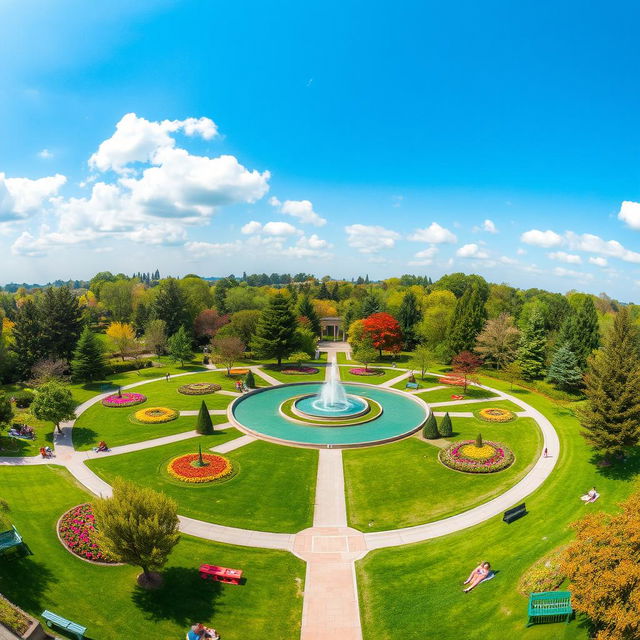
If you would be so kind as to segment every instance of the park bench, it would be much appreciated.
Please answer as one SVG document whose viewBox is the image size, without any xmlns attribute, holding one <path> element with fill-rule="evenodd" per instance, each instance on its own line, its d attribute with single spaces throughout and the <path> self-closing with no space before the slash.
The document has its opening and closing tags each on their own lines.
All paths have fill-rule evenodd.
<svg viewBox="0 0 640 640">
<path fill-rule="evenodd" d="M 50 628 L 54 625 L 62 629 L 67 631 L 76 636 L 78 640 L 84 640 L 84 635 L 87 629 L 85 627 L 47 610 L 45 610 L 40 616 L 45 619 L 47 624 Z"/>
<path fill-rule="evenodd" d="M 545 592 L 531 593 L 528 605 L 528 621 L 527 626 L 540 622 L 558 622 L 563 620 L 568 623 L 573 613 L 571 602 L 571 593 L 567 591 L 554 591 L 550 592 Z"/>
<path fill-rule="evenodd" d="M 229 584 L 239 585 L 242 577 L 243 571 L 241 570 L 206 564 L 202 564 L 199 569 L 201 579 L 210 579 Z"/>
<path fill-rule="evenodd" d="M 518 519 L 526 514 L 527 512 L 525 503 L 523 503 L 505 511 L 503 517 L 503 521 L 509 524 L 513 521 Z"/>
<path fill-rule="evenodd" d="M 13 525 L 11 529 L 0 533 L 0 555 L 12 548 L 22 547 L 24 544 L 22 537 Z"/>
<path fill-rule="evenodd" d="M 417 382 L 407 382 L 405 386 L 405 388 L 416 389 L 420 388 Z"/>
</svg>

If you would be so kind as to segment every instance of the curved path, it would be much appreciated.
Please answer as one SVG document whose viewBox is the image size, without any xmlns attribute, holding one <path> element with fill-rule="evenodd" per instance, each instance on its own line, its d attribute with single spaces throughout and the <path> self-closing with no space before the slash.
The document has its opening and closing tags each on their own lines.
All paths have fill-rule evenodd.
<svg viewBox="0 0 640 640">
<path fill-rule="evenodd" d="M 523 409 L 518 415 L 530 417 L 536 421 L 543 435 L 543 448 L 547 448 L 550 455 L 539 459 L 526 476 L 500 496 L 460 514 L 422 525 L 373 533 L 363 533 L 348 527 L 345 502 L 342 451 L 338 449 L 320 449 L 313 527 L 295 534 L 286 534 L 249 530 L 220 525 L 180 516 L 180 531 L 216 542 L 289 551 L 307 562 L 301 637 L 306 640 L 334 637 L 344 640 L 362 640 L 354 562 L 374 549 L 397 546 L 432 539 L 474 526 L 494 517 L 523 499 L 541 486 L 552 471 L 557 462 L 560 450 L 559 438 L 552 424 L 544 415 L 517 397 L 480 385 L 476 385 L 498 394 L 498 398 L 510 401 Z M 55 458 L 48 461 L 37 456 L 24 458 L 0 458 L 0 466 L 55 464 L 65 466 L 73 476 L 93 494 L 104 497 L 111 495 L 111 487 L 85 465 L 85 461 L 92 458 L 127 453 L 191 438 L 198 435 L 195 430 L 114 448 L 107 453 L 96 454 L 92 451 L 75 451 L 72 442 L 73 421 L 62 424 L 62 433 L 54 434 Z M 75 412 L 79 415 L 111 393 L 107 392 L 93 397 L 80 405 Z M 430 403 L 430 407 L 496 401 L 494 398 Z M 255 441 L 254 437 L 243 436 L 222 445 L 230 450 Z M 335 362 L 337 350 L 344 351 L 344 346 L 326 345 L 320 348 L 328 353 L 328 362 Z M 409 372 L 398 367 L 398 374 L 381 385 L 389 387 L 407 377 Z M 280 382 L 257 367 L 250 368 L 272 386 Z M 165 379 L 160 378 L 133 383 L 121 389 L 129 389 Z M 177 377 L 192 375 L 201 371 L 173 375 Z M 223 391 L 225 395 L 238 396 L 235 392 Z"/>
</svg>

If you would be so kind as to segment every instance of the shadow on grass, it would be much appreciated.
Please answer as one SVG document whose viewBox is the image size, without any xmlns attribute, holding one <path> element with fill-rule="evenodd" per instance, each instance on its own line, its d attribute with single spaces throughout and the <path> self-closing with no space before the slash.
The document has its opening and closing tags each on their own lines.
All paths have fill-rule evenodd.
<svg viewBox="0 0 640 640">
<path fill-rule="evenodd" d="M 72 438 L 74 447 L 79 448 L 91 444 L 95 443 L 97 440 L 98 433 L 91 428 L 74 426 L 72 433 Z"/>
<path fill-rule="evenodd" d="M 0 591 L 7 599 L 26 611 L 38 614 L 48 607 L 44 598 L 52 584 L 58 582 L 53 572 L 46 565 L 30 556 L 25 557 L 3 556 L 0 560 Z"/>
<path fill-rule="evenodd" d="M 201 620 L 205 624 L 212 619 L 216 610 L 215 600 L 221 593 L 221 583 L 201 579 L 197 569 L 182 567 L 171 567 L 163 571 L 164 585 L 158 590 L 148 590 L 136 586 L 132 596 L 133 603 L 153 621 L 168 620 L 185 627 Z"/>
<path fill-rule="evenodd" d="M 0 456 L 7 455 L 19 457 L 26 455 L 33 440 L 29 440 L 17 438 L 13 438 L 6 436 L 0 436 Z"/>
<path fill-rule="evenodd" d="M 636 449 L 624 460 L 616 460 L 609 466 L 596 466 L 603 461 L 603 457 L 595 453 L 589 461 L 596 467 L 598 474 L 606 478 L 621 481 L 633 481 L 640 473 L 640 451 Z"/>
</svg>

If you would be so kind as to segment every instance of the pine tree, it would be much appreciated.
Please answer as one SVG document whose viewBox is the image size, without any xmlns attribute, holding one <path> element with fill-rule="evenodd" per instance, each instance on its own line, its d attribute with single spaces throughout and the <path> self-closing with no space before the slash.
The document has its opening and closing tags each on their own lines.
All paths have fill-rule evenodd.
<svg viewBox="0 0 640 640">
<path fill-rule="evenodd" d="M 14 413 L 10 398 L 4 391 L 0 391 L 0 429 L 4 426 L 10 424 L 13 418 Z"/>
<path fill-rule="evenodd" d="M 522 333 L 518 355 L 518 361 L 522 369 L 522 375 L 525 380 L 531 380 L 542 377 L 544 370 L 546 346 L 546 340 L 543 316 L 537 307 L 532 313 Z"/>
<path fill-rule="evenodd" d="M 223 315 L 229 312 L 226 302 L 226 293 L 231 288 L 231 284 L 227 278 L 222 278 L 216 282 L 213 293 L 214 305 L 220 315 Z"/>
<path fill-rule="evenodd" d="M 439 430 L 441 437 L 446 438 L 453 436 L 453 431 L 452 424 L 450 416 L 447 411 L 442 419 L 439 426 Z"/>
<path fill-rule="evenodd" d="M 317 296 L 318 299 L 322 300 L 326 300 L 330 298 L 330 295 L 325 281 L 322 281 Z"/>
<path fill-rule="evenodd" d="M 201 405 L 197 419 L 196 426 L 197 432 L 203 435 L 209 435 L 213 433 L 214 429 L 210 414 L 207 406 L 204 400 L 202 400 Z"/>
<path fill-rule="evenodd" d="M 43 333 L 44 341 L 44 349 L 49 359 L 57 359 L 70 360 L 82 329 L 82 314 L 78 300 L 67 286 L 56 288 L 48 288 L 45 292 L 39 310 L 45 329 Z"/>
<path fill-rule="evenodd" d="M 190 360 L 193 356 L 192 343 L 183 326 L 180 326 L 176 333 L 171 336 L 168 340 L 168 351 L 171 358 L 176 361 L 180 361 L 183 368 L 184 362 Z"/>
<path fill-rule="evenodd" d="M 364 298 L 362 302 L 362 317 L 366 318 L 376 313 L 382 312 L 382 305 L 380 300 L 378 296 L 371 292 L 369 292 Z"/>
<path fill-rule="evenodd" d="M 245 382 L 244 380 L 245 386 L 249 389 L 255 389 L 256 387 L 255 378 L 253 373 L 250 369 L 245 376 Z"/>
<path fill-rule="evenodd" d="M 449 326 L 447 340 L 447 346 L 450 357 L 463 351 L 473 351 L 478 334 L 482 331 L 486 320 L 485 298 L 478 284 L 474 283 L 467 287 L 462 296 L 457 302 Z"/>
<path fill-rule="evenodd" d="M 299 316 L 306 317 L 309 321 L 311 328 L 315 335 L 320 335 L 321 331 L 321 325 L 319 317 L 308 295 L 303 295 L 300 299 L 298 306 L 298 312 Z"/>
<path fill-rule="evenodd" d="M 400 306 L 397 318 L 401 328 L 404 340 L 405 348 L 411 351 L 417 342 L 416 329 L 417 324 L 422 320 L 422 314 L 418 306 L 418 301 L 416 296 L 412 291 L 408 291 L 404 297 Z"/>
<path fill-rule="evenodd" d="M 139 303 L 135 310 L 133 324 L 135 331 L 136 337 L 140 338 L 145 333 L 147 326 L 152 319 L 151 315 L 151 311 L 149 307 L 143 303 Z"/>
<path fill-rule="evenodd" d="M 640 357 L 638 349 L 638 333 L 626 307 L 622 307 L 616 316 L 612 326 L 605 336 L 602 348 L 591 357 L 585 379 L 585 393 L 587 401 L 584 407 L 578 411 L 585 439 L 608 458 L 623 455 L 626 449 L 637 445 L 640 440 L 640 397 L 637 392 L 640 387 Z"/>
<path fill-rule="evenodd" d="M 187 309 L 185 297 L 176 279 L 172 278 L 167 278 L 158 288 L 158 292 L 152 306 L 152 313 L 154 317 L 165 321 L 168 335 L 172 335 L 176 333 L 180 327 L 187 327 L 190 323 L 186 309 Z"/>
<path fill-rule="evenodd" d="M 423 437 L 426 439 L 437 439 L 441 437 L 438 427 L 436 419 L 433 413 L 430 414 L 423 428 Z"/>
<path fill-rule="evenodd" d="M 559 345 L 567 344 L 569 348 L 575 355 L 580 369 L 585 370 L 589 355 L 600 345 L 600 333 L 597 312 L 591 296 L 586 296 L 576 303 L 576 308 L 570 311 L 562 325 L 557 341 Z"/>
<path fill-rule="evenodd" d="M 566 342 L 556 352 L 548 372 L 547 380 L 555 384 L 558 389 L 565 391 L 574 391 L 581 387 L 583 374 L 578 365 L 578 361 L 575 355 L 570 349 Z"/>
<path fill-rule="evenodd" d="M 46 357 L 44 330 L 41 316 L 33 299 L 29 299 L 18 308 L 15 317 L 15 324 L 12 330 L 13 342 L 10 347 L 15 355 L 16 366 L 18 373 L 24 381 L 30 376 L 33 365 L 38 361 Z"/>
<path fill-rule="evenodd" d="M 257 326 L 251 347 L 259 358 L 276 358 L 280 367 L 282 359 L 288 356 L 296 347 L 296 331 L 297 322 L 286 297 L 279 293 L 272 297 L 268 305 L 263 311 Z"/>
<path fill-rule="evenodd" d="M 85 327 L 76 346 L 71 364 L 72 372 L 74 380 L 81 382 L 90 382 L 104 378 L 107 372 L 107 366 L 104 355 L 104 348 L 103 344 L 93 332 L 87 327 Z"/>
</svg>

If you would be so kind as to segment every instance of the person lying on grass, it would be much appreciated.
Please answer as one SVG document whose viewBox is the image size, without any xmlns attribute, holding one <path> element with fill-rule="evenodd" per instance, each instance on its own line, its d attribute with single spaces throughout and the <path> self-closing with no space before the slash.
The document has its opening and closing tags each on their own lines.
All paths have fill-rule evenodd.
<svg viewBox="0 0 640 640">
<path fill-rule="evenodd" d="M 585 504 L 595 502 L 599 497 L 599 495 L 595 487 L 594 487 L 584 495 L 579 498 L 585 503 Z"/>
<path fill-rule="evenodd" d="M 463 590 L 466 593 L 476 587 L 477 585 L 488 577 L 490 572 L 490 562 L 483 562 L 477 567 L 473 570 L 467 579 L 463 584 L 470 586 Z"/>
</svg>

